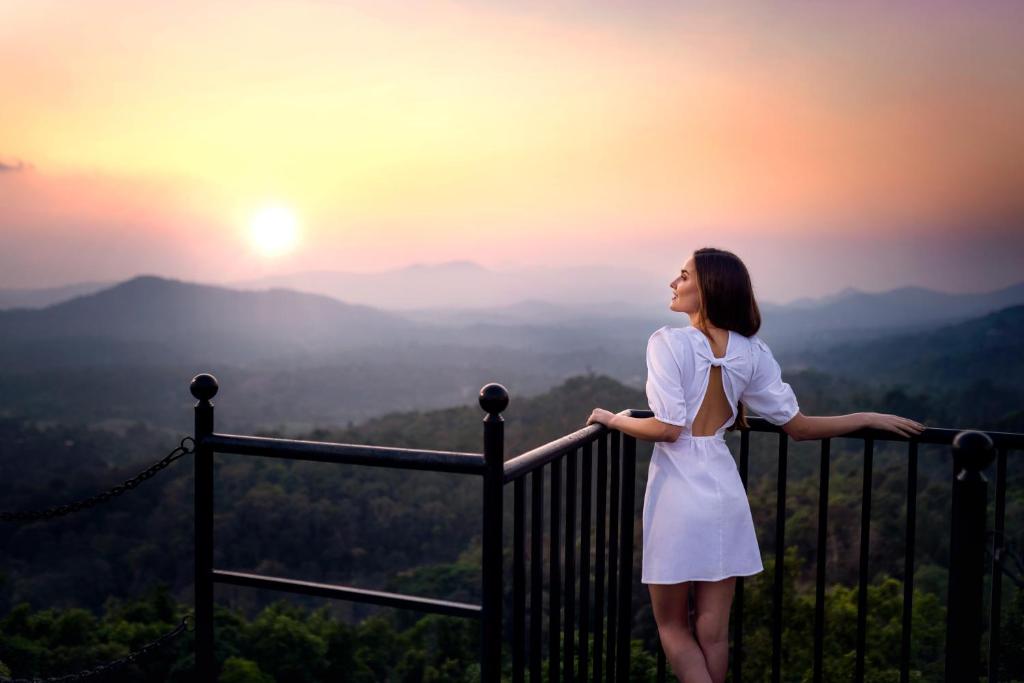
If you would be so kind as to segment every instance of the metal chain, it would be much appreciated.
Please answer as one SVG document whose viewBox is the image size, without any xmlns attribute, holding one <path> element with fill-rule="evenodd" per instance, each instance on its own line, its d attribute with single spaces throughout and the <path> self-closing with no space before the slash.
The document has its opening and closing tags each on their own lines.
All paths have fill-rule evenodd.
<svg viewBox="0 0 1024 683">
<path fill-rule="evenodd" d="M 74 673 L 52 678 L 9 678 L 0 676 L 0 683 L 52 683 L 83 680 L 97 676 L 101 676 L 138 661 L 176 637 L 186 630 L 194 631 L 194 623 L 192 615 L 186 615 L 180 624 L 171 631 L 120 659 Z"/>
<path fill-rule="evenodd" d="M 174 461 L 183 456 L 194 452 L 195 443 L 192 437 L 184 437 L 179 445 L 161 460 L 134 477 L 113 488 L 83 500 L 39 510 L 0 512 L 0 521 L 17 522 L 23 522 L 52 519 L 85 509 L 106 501 L 136 487 L 142 482 L 150 478 Z"/>
</svg>

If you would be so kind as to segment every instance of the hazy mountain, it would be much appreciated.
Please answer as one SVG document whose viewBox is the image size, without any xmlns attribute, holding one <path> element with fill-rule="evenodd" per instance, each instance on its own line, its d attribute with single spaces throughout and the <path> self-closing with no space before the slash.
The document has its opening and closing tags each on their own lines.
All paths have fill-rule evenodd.
<svg viewBox="0 0 1024 683">
<path fill-rule="evenodd" d="M 643 336 L 623 344 L 619 352 L 608 348 L 610 335 L 592 334 L 589 330 L 550 325 L 443 325 L 418 322 L 363 306 L 349 305 L 323 296 L 282 290 L 248 292 L 142 276 L 94 294 L 38 310 L 0 311 L 0 414 L 46 419 L 68 416 L 86 420 L 139 419 L 165 424 L 188 423 L 191 401 L 186 384 L 194 373 L 212 370 L 222 381 L 221 399 L 230 406 L 228 423 L 287 425 L 290 429 L 315 424 L 341 424 L 394 410 L 448 405 L 469 399 L 488 381 L 501 381 L 517 392 L 538 393 L 568 376 L 595 369 L 637 382 L 643 366 Z"/>
<path fill-rule="evenodd" d="M 476 308 L 441 307 L 402 311 L 402 315 L 410 319 L 424 322 L 460 325 L 470 325 L 482 323 L 507 324 L 541 324 L 562 325 L 592 322 L 599 319 L 630 320 L 651 320 L 659 317 L 646 310 L 638 311 L 629 303 L 622 301 L 609 301 L 574 304 L 556 303 L 535 299 L 529 299 L 510 304 Z"/>
<path fill-rule="evenodd" d="M 0 309 L 25 308 L 42 308 L 80 296 L 90 294 L 113 285 L 111 282 L 86 282 L 46 288 L 16 288 L 0 289 Z"/>
<path fill-rule="evenodd" d="M 41 309 L 0 311 L 0 358 L 6 366 L 119 364 L 194 359 L 242 361 L 298 352 L 326 352 L 372 345 L 407 328 L 407 320 L 363 306 L 349 305 L 327 297 L 281 290 L 244 292 L 153 277 L 142 276 L 96 293 Z"/>
<path fill-rule="evenodd" d="M 23 365 L 100 365 L 198 359 L 236 364 L 269 357 L 317 359 L 360 347 L 386 348 L 413 344 L 528 350 L 544 353 L 589 349 L 638 354 L 652 331 L 663 325 L 682 326 L 689 323 L 685 316 L 669 311 L 667 305 L 645 308 L 626 303 L 601 301 L 596 294 L 577 304 L 534 298 L 483 307 L 429 307 L 397 314 L 320 295 L 281 289 L 242 291 L 151 277 L 139 277 L 95 293 L 37 310 L 0 311 L 0 359 Z M 780 306 L 764 304 L 761 335 L 779 351 L 799 352 L 902 332 L 918 331 L 975 317 L 1009 305 L 1024 303 L 1024 283 L 982 294 L 949 294 L 911 287 L 875 294 L 846 290 L 823 300 Z M 416 278 L 449 283 L 508 275 L 459 261 L 439 266 L 412 266 L 389 276 L 409 292 L 423 294 L 415 285 Z M 349 274 L 324 273 L 324 277 L 356 277 Z M 547 269 L 546 274 L 571 272 Z"/>
<path fill-rule="evenodd" d="M 880 293 L 869 293 L 847 290 L 814 304 L 803 301 L 795 307 L 791 305 L 780 306 L 767 304 L 762 307 L 764 337 L 786 348 L 797 350 L 812 350 L 824 344 L 834 344 L 852 340 L 865 340 L 898 331 L 920 331 L 937 325 L 958 322 L 1003 308 L 1024 303 L 1024 282 L 1001 289 L 983 293 L 951 294 L 915 287 L 907 287 Z"/>
<path fill-rule="evenodd" d="M 297 429 L 314 424 L 341 424 L 396 410 L 452 404 L 472 396 L 487 381 L 502 381 L 518 394 L 540 392 L 573 374 L 598 372 L 639 388 L 644 383 L 644 345 L 652 331 L 663 325 L 684 325 L 687 318 L 666 310 L 659 315 L 628 317 L 625 305 L 615 317 L 599 315 L 598 303 L 571 305 L 532 300 L 484 309 L 439 309 L 407 314 L 390 313 L 317 295 L 284 290 L 242 291 L 142 276 L 102 291 L 43 309 L 0 311 L 0 415 L 77 416 L 83 419 L 136 418 L 167 424 L 189 420 L 187 381 L 195 372 L 214 371 L 223 381 L 222 399 L 232 406 L 229 419 L 236 423 L 285 425 Z M 1012 350 L 981 345 L 991 327 L 985 318 L 931 332 L 940 325 L 927 323 L 929 312 L 913 308 L 922 300 L 959 299 L 946 309 L 960 312 L 1020 293 L 1021 286 L 982 296 L 952 296 L 923 290 L 899 291 L 877 295 L 849 292 L 832 303 L 810 308 L 766 310 L 763 334 L 788 372 L 810 365 L 823 371 L 921 386 L 934 379 L 958 385 L 965 379 L 1019 377 Z M 1018 331 L 997 338 L 1012 346 Z M 905 312 L 898 325 L 893 319 L 898 309 Z"/>
<path fill-rule="evenodd" d="M 847 297 L 861 295 L 865 293 L 852 287 L 846 287 L 838 292 L 818 298 L 806 297 L 799 298 L 782 305 L 782 307 L 793 309 L 802 309 L 817 308 L 838 302 Z"/>
<path fill-rule="evenodd" d="M 513 270 L 492 270 L 470 262 L 460 261 L 435 265 L 417 265 L 380 273 L 309 272 L 236 283 L 240 287 L 284 286 L 405 313 L 411 319 L 438 324 L 472 325 L 478 323 L 513 324 L 553 324 L 589 327 L 599 318 L 615 319 L 627 325 L 683 325 L 687 322 L 668 310 L 667 284 L 639 269 L 588 266 L 559 268 L 541 267 Z M 781 345 L 801 347 L 809 343 L 840 342 L 848 338 L 868 339 L 898 329 L 908 331 L 961 320 L 1024 302 L 1024 282 L 1001 289 L 984 293 L 950 294 L 917 287 L 907 287 L 879 293 L 863 292 L 849 287 L 825 297 L 800 299 L 784 305 L 761 302 L 764 319 L 763 336 Z"/>
<path fill-rule="evenodd" d="M 460 308 L 489 309 L 513 305 L 532 300 L 565 305 L 598 305 L 610 301 L 629 301 L 632 309 L 637 311 L 656 312 L 667 305 L 668 278 L 655 279 L 643 270 L 606 266 L 533 267 L 502 270 L 492 270 L 471 262 L 457 261 L 434 265 L 419 264 L 384 272 L 360 273 L 319 271 L 267 277 L 256 280 L 229 283 L 231 287 L 244 288 L 281 287 L 326 295 L 345 301 L 400 311 L 415 311 L 440 308 Z"/>
<path fill-rule="evenodd" d="M 635 268 L 589 266 L 569 267 L 540 267 L 494 270 L 466 260 L 433 265 L 421 264 L 375 273 L 312 271 L 238 282 L 227 287 L 254 291 L 281 288 L 329 297 L 344 302 L 402 313 L 406 320 L 425 324 L 429 328 L 480 325 L 547 325 L 580 328 L 596 338 L 626 328 L 648 332 L 664 324 L 685 325 L 686 319 L 668 310 L 667 283 Z M 896 330 L 912 331 L 965 319 L 1024 302 L 1024 282 L 987 293 L 951 294 L 910 286 L 872 294 L 849 287 L 824 297 L 799 299 L 782 305 L 761 301 L 764 324 L 761 335 L 774 343 L 793 348 L 871 338 Z M 36 307 L 102 288 L 99 282 L 42 290 L 0 290 L 0 309 L 7 305 Z"/>
<path fill-rule="evenodd" d="M 964 322 L 913 333 L 893 335 L 865 342 L 851 342 L 820 350 L 791 355 L 791 363 L 811 366 L 832 374 L 860 377 L 874 383 L 904 383 L 918 388 L 960 385 L 978 381 L 986 381 L 1014 388 L 1024 396 L 1024 356 L 1021 352 L 1024 335 L 1024 304 L 1007 308 Z"/>
</svg>

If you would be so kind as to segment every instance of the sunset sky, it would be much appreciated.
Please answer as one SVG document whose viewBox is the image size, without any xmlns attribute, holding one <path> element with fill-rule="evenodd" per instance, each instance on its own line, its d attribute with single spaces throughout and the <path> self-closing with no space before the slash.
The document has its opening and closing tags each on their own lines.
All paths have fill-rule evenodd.
<svg viewBox="0 0 1024 683">
<path fill-rule="evenodd" d="M 916 284 L 946 291 L 979 291 L 1024 281 L 1024 2 L 719 3 L 370 0 L 366 2 L 267 0 L 189 2 L 0 0 L 0 287 L 36 287 L 155 274 L 213 283 L 309 269 L 376 271 L 415 263 L 472 260 L 489 267 L 573 264 L 625 265 L 668 278 L 695 247 L 712 245 L 733 250 L 747 261 L 762 296 L 775 301 L 827 294 L 851 285 L 869 292 Z"/>
</svg>

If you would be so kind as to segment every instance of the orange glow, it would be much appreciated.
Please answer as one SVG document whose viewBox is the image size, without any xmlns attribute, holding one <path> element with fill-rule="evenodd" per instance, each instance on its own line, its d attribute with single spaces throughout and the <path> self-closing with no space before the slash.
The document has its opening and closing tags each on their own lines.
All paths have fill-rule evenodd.
<svg viewBox="0 0 1024 683">
<path fill-rule="evenodd" d="M 553 233 L 567 243 L 593 239 L 595 226 L 634 225 L 632 234 L 658 240 L 682 226 L 715 225 L 798 235 L 847 230 L 883 234 L 893 223 L 915 231 L 954 217 L 1020 214 L 1019 187 L 1024 186 L 1024 69 L 1024 49 L 1013 29 L 1024 16 L 1022 5 L 878 7 L 836 5 L 765 10 L 755 2 L 680 8 L 594 3 L 534 5 L 417 0 L 353 3 L 298 1 L 140 3 L 120 0 L 80 3 L 16 0 L 0 5 L 0 61 L 18 67 L 0 70 L 0 157 L 28 161 L 41 195 L 102 223 L 125 225 L 125 206 L 133 206 L 131 228 L 246 247 L 248 216 L 265 196 L 285 197 L 303 221 L 303 242 L 294 249 L 295 262 L 329 244 L 375 254 L 428 248 L 472 258 L 487 251 L 478 234 L 511 230 L 522 254 L 537 253 Z M 9 174 L 0 174 L 0 196 L 16 202 L 29 223 L 64 209 L 16 198 Z"/>
</svg>

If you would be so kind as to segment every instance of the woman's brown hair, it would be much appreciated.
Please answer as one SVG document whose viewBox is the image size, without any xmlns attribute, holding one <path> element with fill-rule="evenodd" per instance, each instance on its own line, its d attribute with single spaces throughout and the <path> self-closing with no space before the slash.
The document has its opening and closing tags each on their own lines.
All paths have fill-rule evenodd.
<svg viewBox="0 0 1024 683">
<path fill-rule="evenodd" d="M 707 247 L 696 250 L 693 254 L 699 295 L 699 319 L 722 329 L 731 330 L 748 337 L 757 333 L 761 325 L 761 316 L 754 295 L 751 280 L 746 266 L 736 255 L 728 251 Z M 727 429 L 748 428 L 744 406 L 738 401 L 736 421 Z"/>
</svg>

